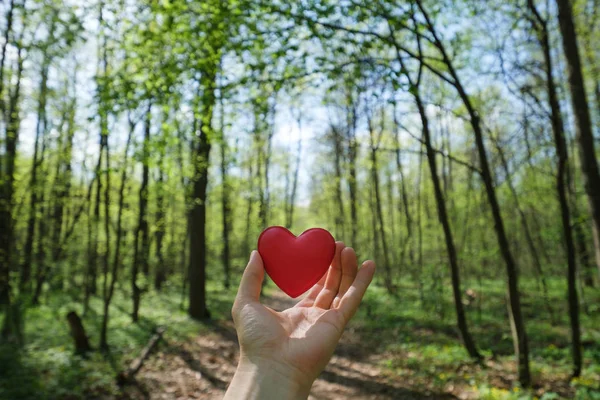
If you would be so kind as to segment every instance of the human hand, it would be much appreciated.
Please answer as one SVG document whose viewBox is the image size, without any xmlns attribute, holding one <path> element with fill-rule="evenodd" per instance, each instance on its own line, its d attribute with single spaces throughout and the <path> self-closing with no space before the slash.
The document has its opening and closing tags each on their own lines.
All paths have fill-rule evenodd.
<svg viewBox="0 0 600 400">
<path fill-rule="evenodd" d="M 259 300 L 264 273 L 262 258 L 258 252 L 253 252 L 243 275 L 232 312 L 240 344 L 240 358 L 238 369 L 225 397 L 233 399 L 267 398 L 286 399 L 307 398 L 312 384 L 329 361 L 346 325 L 355 313 L 372 278 L 375 270 L 375 262 L 367 261 L 358 269 L 356 254 L 352 248 L 347 247 L 341 242 L 337 242 L 335 257 L 328 271 L 303 300 L 293 307 L 279 312 L 261 304 Z"/>
</svg>

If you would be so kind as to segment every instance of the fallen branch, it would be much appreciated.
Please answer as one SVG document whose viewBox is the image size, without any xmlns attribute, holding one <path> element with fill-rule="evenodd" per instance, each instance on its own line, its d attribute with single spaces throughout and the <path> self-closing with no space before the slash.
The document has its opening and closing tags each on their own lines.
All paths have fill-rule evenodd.
<svg viewBox="0 0 600 400">
<path fill-rule="evenodd" d="M 140 357 L 136 358 L 130 365 L 128 369 L 118 374 L 117 379 L 117 383 L 120 385 L 124 385 L 132 381 L 141 368 L 142 368 L 143 364 L 149 356 L 152 351 L 156 346 L 162 337 L 165 331 L 165 327 L 157 328 L 156 333 L 152 337 L 146 346 L 142 351 Z"/>
</svg>

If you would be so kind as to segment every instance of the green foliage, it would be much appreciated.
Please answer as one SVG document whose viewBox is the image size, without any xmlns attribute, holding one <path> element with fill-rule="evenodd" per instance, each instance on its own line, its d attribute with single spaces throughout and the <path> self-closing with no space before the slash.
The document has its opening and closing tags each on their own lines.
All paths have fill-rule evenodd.
<svg viewBox="0 0 600 400">
<path fill-rule="evenodd" d="M 102 353 L 97 350 L 98 330 L 102 316 L 102 303 L 99 298 L 92 301 L 88 313 L 82 319 L 92 344 L 97 349 L 85 356 L 75 355 L 66 318 L 67 311 L 80 310 L 80 300 L 69 295 L 57 293 L 48 297 L 41 306 L 27 310 L 26 317 L 25 346 L 21 348 L 6 344 L 0 345 L 0 399 L 57 399 L 103 397 L 116 395 L 120 392 L 116 384 L 116 375 L 129 365 L 132 360 L 138 356 L 158 326 L 166 327 L 163 344 L 159 345 L 159 351 L 168 343 L 190 340 L 198 334 L 208 330 L 210 325 L 201 324 L 190 319 L 180 305 L 178 288 L 170 286 L 165 292 L 146 297 L 140 312 L 143 316 L 138 324 L 131 324 L 129 296 L 125 296 L 122 288 L 117 289 L 111 312 L 110 328 L 112 333 L 109 340 L 110 352 Z M 232 292 L 225 292 L 211 284 L 209 288 L 209 307 L 217 319 L 222 319 L 229 315 L 233 296 Z"/>
</svg>

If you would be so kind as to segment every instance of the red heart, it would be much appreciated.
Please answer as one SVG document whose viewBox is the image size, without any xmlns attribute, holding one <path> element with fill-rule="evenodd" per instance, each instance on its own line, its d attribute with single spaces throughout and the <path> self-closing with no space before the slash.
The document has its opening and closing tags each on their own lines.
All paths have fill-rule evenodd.
<svg viewBox="0 0 600 400">
<path fill-rule="evenodd" d="M 265 270 L 278 287 L 291 297 L 296 298 L 316 284 L 327 271 L 334 257 L 336 248 L 334 238 L 328 231 L 318 228 L 309 229 L 297 237 L 287 229 L 283 227 L 276 226 L 265 229 L 260 236 L 258 242 L 258 250 L 263 260 Z"/>
</svg>

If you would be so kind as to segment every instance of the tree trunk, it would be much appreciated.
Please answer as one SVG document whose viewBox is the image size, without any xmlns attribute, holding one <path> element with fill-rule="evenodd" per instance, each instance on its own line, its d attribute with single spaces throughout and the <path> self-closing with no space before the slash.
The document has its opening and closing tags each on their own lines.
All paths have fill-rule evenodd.
<svg viewBox="0 0 600 400">
<path fill-rule="evenodd" d="M 129 132 L 124 153 L 120 184 L 118 196 L 118 206 L 116 230 L 115 245 L 115 251 L 113 257 L 111 273 L 111 279 L 110 284 L 104 298 L 103 313 L 100 336 L 100 348 L 104 350 L 108 349 L 108 331 L 109 311 L 114 292 L 115 285 L 118 278 L 118 273 L 121 262 L 121 252 L 122 238 L 124 233 L 122 219 L 123 221 L 123 211 L 125 207 L 125 189 L 127 180 L 128 156 L 129 151 L 136 124 L 131 119 L 129 115 Z"/>
<path fill-rule="evenodd" d="M 274 134 L 274 123 L 275 105 L 268 104 L 269 99 L 263 100 L 259 98 L 255 110 L 255 136 L 259 150 L 259 155 L 257 158 L 257 174 L 259 178 L 259 218 L 261 225 L 261 229 L 268 228 L 270 199 L 270 184 L 269 177 L 272 147 L 272 138 Z M 276 101 L 274 93 L 273 101 Z"/>
<path fill-rule="evenodd" d="M 556 187 L 560 206 L 563 231 L 567 254 L 567 275 L 569 312 L 572 342 L 573 370 L 573 376 L 580 376 L 582 364 L 581 338 L 579 316 L 579 304 L 577 288 L 577 268 L 575 256 L 575 246 L 571 224 L 571 213 L 569 208 L 568 193 L 569 174 L 567 142 L 564 133 L 564 128 L 556 88 L 553 77 L 553 65 L 551 55 L 550 42 L 547 27 L 547 22 L 542 18 L 534 4 L 534 0 L 528 0 L 529 7 L 537 20 L 537 29 L 538 39 L 543 50 L 546 76 L 546 85 L 551 111 L 551 121 L 556 151 L 558 158 L 557 178 Z"/>
<path fill-rule="evenodd" d="M 286 214 L 286 228 L 291 229 L 294 221 L 294 216 L 296 197 L 298 182 L 299 173 L 302 153 L 302 139 L 300 136 L 298 144 L 296 155 L 296 164 L 294 170 L 291 186 L 291 190 L 288 201 L 288 206 Z M 300 133 L 302 128 L 301 128 L 300 119 L 299 121 Z"/>
<path fill-rule="evenodd" d="M 61 257 L 63 244 L 62 237 L 65 208 L 67 204 L 67 200 L 70 194 L 72 174 L 72 152 L 75 129 L 76 98 L 73 96 L 65 113 L 66 130 L 60 145 L 60 156 L 56 166 L 55 182 L 53 189 L 52 201 L 54 202 L 52 214 L 53 223 L 52 244 L 52 252 L 51 259 L 53 265 L 56 265 Z"/>
<path fill-rule="evenodd" d="M 414 274 L 417 282 L 419 292 L 419 296 L 422 309 L 425 307 L 425 300 L 423 276 L 424 267 L 423 260 L 423 239 L 422 206 L 423 201 L 422 196 L 422 191 L 423 179 L 422 181 L 423 152 L 419 151 L 418 173 L 417 182 L 417 206 L 416 204 L 417 212 L 417 249 L 418 257 L 416 265 L 417 265 L 416 272 L 413 265 Z M 421 151 L 422 146 L 420 146 Z"/>
<path fill-rule="evenodd" d="M 378 159 L 377 154 L 384 131 L 384 115 L 382 111 L 381 131 L 380 131 L 377 138 L 372 125 L 372 121 L 370 115 L 368 118 L 368 122 L 370 135 L 371 159 L 371 180 L 374 186 L 374 191 L 375 209 L 378 223 L 375 229 L 379 231 L 379 238 L 381 242 L 383 252 L 385 279 L 385 285 L 388 293 L 393 293 L 393 282 L 385 229 L 380 189 L 379 175 L 378 170 Z"/>
<path fill-rule="evenodd" d="M 45 53 L 42 65 L 37 114 L 36 132 L 31 172 L 29 184 L 29 192 L 30 198 L 29 203 L 29 216 L 27 224 L 27 233 L 23 253 L 23 263 L 21 267 L 20 286 L 22 290 L 27 291 L 30 285 L 34 240 L 37 217 L 38 195 L 40 188 L 37 181 L 38 170 L 42 162 L 39 155 L 40 143 L 45 136 L 47 124 L 46 111 L 47 87 L 47 83 L 50 61 L 50 57 Z M 43 267 L 38 265 L 38 268 Z"/>
<path fill-rule="evenodd" d="M 213 111 L 216 101 L 215 89 L 216 83 L 217 67 L 216 65 L 203 72 L 201 80 L 202 96 L 200 100 L 201 107 L 198 113 L 200 119 L 197 124 L 198 129 L 194 133 L 194 142 L 192 152 L 193 167 L 194 173 L 192 184 L 190 222 L 190 256 L 189 275 L 190 285 L 188 314 L 195 319 L 206 319 L 211 317 L 206 305 L 206 208 L 209 162 L 211 143 Z"/>
<path fill-rule="evenodd" d="M 357 124 L 357 105 L 350 88 L 347 95 L 348 107 L 347 112 L 348 118 L 346 130 L 347 148 L 348 185 L 350 202 L 351 232 L 351 246 L 358 246 L 357 240 L 358 228 L 358 211 L 357 204 L 358 200 L 357 173 L 358 144 L 356 140 Z"/>
<path fill-rule="evenodd" d="M 10 37 L 12 32 L 13 18 L 14 11 L 15 7 L 14 0 L 10 0 L 10 4 L 6 13 L 6 27 L 4 31 L 3 43 L 1 52 L 0 65 L 0 94 L 4 93 L 4 72 L 6 60 L 6 52 L 8 45 L 10 42 Z M 0 112 L 3 117 L 5 117 L 5 105 L 3 96 L 0 96 Z"/>
<path fill-rule="evenodd" d="M 549 298 L 547 284 L 537 248 L 534 242 L 526 216 L 521 206 L 516 189 L 512 181 L 508 163 L 504 154 L 504 152 L 497 139 L 492 138 L 497 151 L 498 151 L 499 159 L 506 176 L 506 181 L 514 201 L 515 205 L 525 236 L 526 242 L 533 260 L 535 270 L 540 280 L 544 302 L 550 318 L 553 324 L 556 323 L 553 310 Z"/>
<path fill-rule="evenodd" d="M 163 285 L 167 278 L 167 269 L 164 257 L 164 248 L 163 250 L 164 239 L 166 235 L 166 222 L 165 199 L 165 175 L 164 171 L 165 153 L 165 149 L 166 143 L 163 142 L 160 147 L 159 154 L 159 172 L 158 183 L 156 193 L 156 230 L 155 235 L 156 245 L 155 252 L 157 261 L 155 273 L 154 286 L 157 291 L 161 291 Z"/>
<path fill-rule="evenodd" d="M 100 132 L 100 137 L 98 161 L 95 168 L 95 179 L 96 187 L 93 212 L 89 226 L 88 241 L 89 241 L 88 250 L 88 269 L 86 277 L 85 294 L 85 309 L 87 309 L 87 301 L 91 295 L 97 294 L 97 274 L 98 252 L 98 232 L 100 220 L 100 211 L 102 187 L 102 182 L 101 173 L 103 156 L 106 144 L 104 135 Z"/>
<path fill-rule="evenodd" d="M 252 217 L 254 201 L 255 184 L 254 180 L 253 165 L 253 160 L 250 158 L 249 163 L 248 172 L 248 182 L 249 182 L 247 203 L 246 214 L 244 244 L 244 253 L 249 254 L 251 250 L 251 241 Z"/>
<path fill-rule="evenodd" d="M 410 265 L 414 265 L 414 253 L 411 244 L 413 224 L 409 206 L 408 195 L 401 155 L 401 148 L 398 127 L 398 122 L 395 110 L 396 106 L 394 103 L 394 127 L 395 133 L 394 137 L 396 149 L 396 167 L 398 171 L 400 179 L 400 191 L 402 202 L 398 202 L 399 213 L 405 215 L 406 237 L 401 245 L 400 260 L 400 269 L 405 265 L 405 254 L 408 247 Z"/>
<path fill-rule="evenodd" d="M 590 113 L 587 101 L 580 56 L 577 41 L 577 36 L 573 18 L 571 0 L 556 0 L 558 11 L 558 19 L 562 38 L 563 48 L 567 66 L 569 84 L 576 129 L 576 136 L 584 181 L 584 186 L 587 194 L 591 212 L 597 268 L 600 276 L 600 172 L 596 155 Z"/>
<path fill-rule="evenodd" d="M 531 378 L 529 366 L 529 352 L 528 341 L 521 306 L 520 296 L 518 288 L 518 270 L 510 249 L 499 204 L 497 198 L 484 141 L 484 136 L 479 115 L 472 105 L 470 97 L 466 92 L 442 43 L 439 39 L 438 34 L 422 4 L 422 0 L 415 0 L 425 19 L 428 28 L 433 37 L 435 45 L 440 52 L 452 78 L 456 89 L 469 115 L 471 125 L 474 133 L 476 147 L 479 155 L 481 174 L 490 206 L 494 222 L 494 227 L 501 253 L 505 263 L 508 281 L 508 299 L 514 346 L 518 365 L 518 374 L 520 383 L 525 387 L 529 387 L 531 383 Z"/>
<path fill-rule="evenodd" d="M 142 180 L 139 192 L 139 206 L 138 223 L 134 240 L 134 258 L 131 277 L 132 297 L 133 308 L 132 309 L 132 322 L 138 321 L 142 290 L 137 284 L 138 273 L 141 272 L 147 277 L 149 270 L 148 256 L 149 246 L 149 233 L 147 217 L 148 193 L 149 171 L 149 161 L 151 121 L 152 102 L 149 100 L 146 116 L 144 135 L 142 161 L 143 159 L 142 176 Z"/>
<path fill-rule="evenodd" d="M 5 149 L 4 155 L 0 161 L 5 163 L 3 166 L 3 178 L 0 184 L 0 299 L 0 305 L 6 305 L 6 309 L 10 311 L 10 295 L 11 291 L 10 278 L 10 272 L 12 264 L 12 256 L 11 251 L 14 238 L 14 223 L 12 214 L 14 191 L 14 177 L 16 153 L 20 124 L 19 107 L 21 82 L 23 67 L 22 47 L 18 47 L 18 59 L 15 88 L 10 96 L 6 127 Z"/>
<path fill-rule="evenodd" d="M 231 217 L 232 212 L 230 202 L 230 186 L 228 174 L 228 165 L 229 163 L 227 149 L 228 151 L 228 145 L 224 130 L 225 128 L 223 120 L 220 125 L 221 133 L 221 166 L 222 188 L 221 204 L 222 208 L 222 231 L 223 247 L 221 256 L 224 270 L 224 279 L 223 283 L 225 288 L 229 289 L 231 285 L 230 258 L 230 241 Z M 224 108 L 223 109 L 222 100 L 220 109 L 221 117 L 223 119 Z"/>
<path fill-rule="evenodd" d="M 451 273 L 451 278 L 457 323 L 458 328 L 464 345 L 470 357 L 478 361 L 483 360 L 477 349 L 474 341 L 469 331 L 465 312 L 462 300 L 462 293 L 457 253 L 451 228 L 441 183 L 438 174 L 436 157 L 434 152 L 428 118 L 426 112 L 419 90 L 419 80 L 415 85 L 410 76 L 406 74 L 408 82 L 416 88 L 412 92 L 419 113 L 422 126 L 422 133 L 426 149 L 426 154 L 429 166 L 433 187 L 439 221 L 442 225 Z"/>
</svg>

